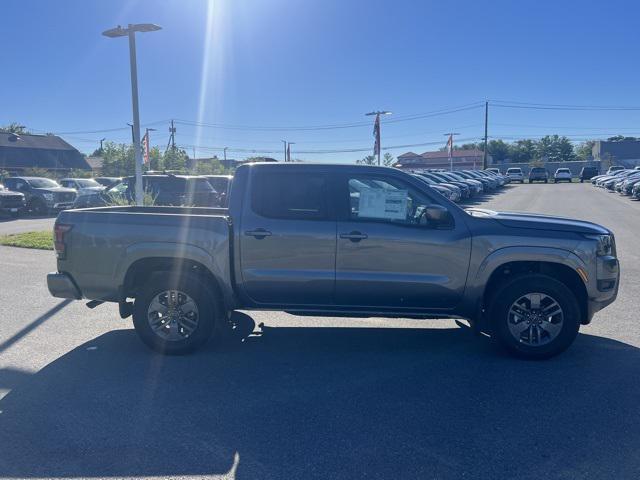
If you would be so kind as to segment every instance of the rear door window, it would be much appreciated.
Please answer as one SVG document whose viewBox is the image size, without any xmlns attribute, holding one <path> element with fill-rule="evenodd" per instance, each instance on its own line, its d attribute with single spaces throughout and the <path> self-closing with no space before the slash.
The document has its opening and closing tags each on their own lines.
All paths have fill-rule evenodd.
<svg viewBox="0 0 640 480">
<path fill-rule="evenodd" d="M 325 173 L 302 173 L 292 172 L 284 173 L 270 172 L 268 173 L 256 173 L 253 179 L 254 183 L 252 190 L 252 210 L 259 215 L 267 218 L 323 220 L 328 218 L 327 198 L 328 194 L 328 183 Z"/>
</svg>

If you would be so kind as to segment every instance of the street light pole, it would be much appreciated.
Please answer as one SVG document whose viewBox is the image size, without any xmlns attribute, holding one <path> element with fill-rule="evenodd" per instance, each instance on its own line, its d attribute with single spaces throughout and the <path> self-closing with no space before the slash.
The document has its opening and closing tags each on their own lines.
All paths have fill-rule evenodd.
<svg viewBox="0 0 640 480">
<path fill-rule="evenodd" d="M 128 31 L 130 58 L 131 85 L 132 93 L 133 127 L 133 138 L 135 161 L 135 199 L 138 206 L 143 205 L 142 160 L 140 141 L 139 99 L 138 98 L 137 67 L 136 54 L 135 33 L 134 29 L 129 25 Z"/>
<path fill-rule="evenodd" d="M 227 159 L 226 154 L 228 147 L 224 147 L 223 150 L 224 159 L 225 163 L 225 169 L 226 167 L 226 161 Z"/>
<path fill-rule="evenodd" d="M 280 140 L 283 142 L 284 146 L 284 162 L 287 162 L 287 141 L 285 140 Z"/>
<path fill-rule="evenodd" d="M 133 142 L 135 162 L 135 200 L 138 207 L 143 204 L 142 160 L 142 154 L 140 144 L 140 131 L 139 110 L 136 55 L 135 32 L 147 32 L 159 30 L 162 28 L 153 24 L 129 24 L 127 28 L 118 27 L 103 32 L 103 35 L 112 38 L 124 36 L 128 36 L 129 43 L 130 65 L 133 120 Z"/>
</svg>

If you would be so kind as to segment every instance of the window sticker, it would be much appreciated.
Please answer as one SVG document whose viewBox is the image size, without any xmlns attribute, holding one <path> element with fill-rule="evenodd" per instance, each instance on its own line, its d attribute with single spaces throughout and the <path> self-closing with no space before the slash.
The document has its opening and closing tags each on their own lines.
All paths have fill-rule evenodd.
<svg viewBox="0 0 640 480">
<path fill-rule="evenodd" d="M 407 208 L 408 190 L 389 190 L 381 189 L 367 188 L 360 190 L 359 207 L 358 217 L 376 218 L 394 220 L 405 220 L 407 215 Z"/>
</svg>

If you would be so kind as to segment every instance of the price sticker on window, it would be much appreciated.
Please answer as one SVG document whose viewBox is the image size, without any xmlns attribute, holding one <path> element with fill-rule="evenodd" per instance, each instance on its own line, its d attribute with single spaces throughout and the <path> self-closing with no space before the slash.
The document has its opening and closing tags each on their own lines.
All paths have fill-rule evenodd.
<svg viewBox="0 0 640 480">
<path fill-rule="evenodd" d="M 368 188 L 360 190 L 359 208 L 358 216 L 360 217 L 396 220 L 405 220 L 407 215 L 407 208 L 408 192 L 405 190 L 392 190 Z"/>
</svg>

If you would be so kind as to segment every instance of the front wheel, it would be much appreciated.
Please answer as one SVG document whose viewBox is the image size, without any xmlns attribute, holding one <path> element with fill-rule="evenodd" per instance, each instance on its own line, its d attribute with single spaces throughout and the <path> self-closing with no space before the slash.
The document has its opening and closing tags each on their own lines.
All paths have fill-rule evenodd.
<svg viewBox="0 0 640 480">
<path fill-rule="evenodd" d="M 164 354 L 177 355 L 188 353 L 193 351 L 205 343 L 211 335 L 217 319 L 215 297 L 199 277 L 191 274 L 176 275 L 172 272 L 155 274 L 136 298 L 133 311 L 133 321 L 136 331 L 144 343 L 154 350 Z"/>
<path fill-rule="evenodd" d="M 576 338 L 580 323 L 580 308 L 574 293 L 563 283 L 549 276 L 538 274 L 529 274 L 517 277 L 503 285 L 493 297 L 493 301 L 489 309 L 490 320 L 492 324 L 492 334 L 501 346 L 514 355 L 526 359 L 544 359 L 552 357 L 566 350 Z"/>
</svg>

